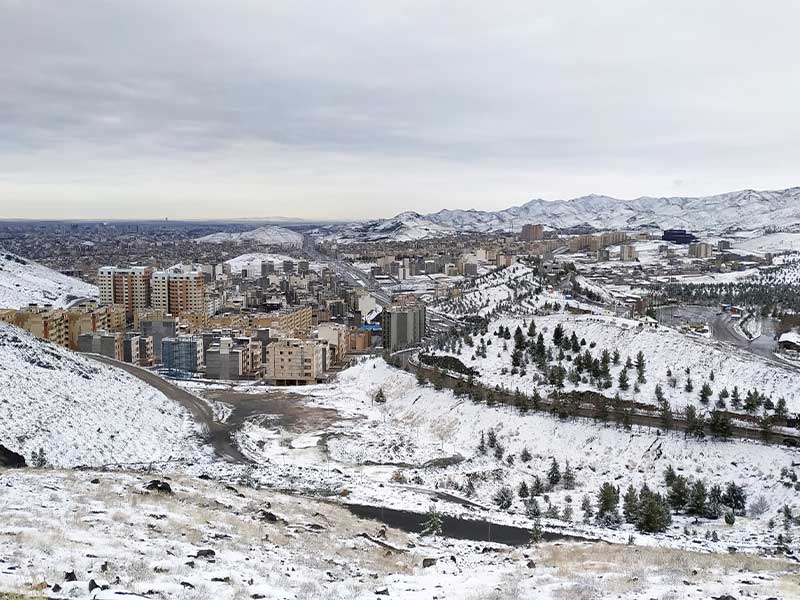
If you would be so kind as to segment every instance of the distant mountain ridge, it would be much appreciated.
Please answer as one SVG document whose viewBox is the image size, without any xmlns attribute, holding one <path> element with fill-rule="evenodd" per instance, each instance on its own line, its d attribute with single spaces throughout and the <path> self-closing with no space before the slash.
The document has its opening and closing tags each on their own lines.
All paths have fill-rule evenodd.
<svg viewBox="0 0 800 600">
<path fill-rule="evenodd" d="M 465 232 L 519 231 L 525 223 L 540 223 L 555 229 L 583 227 L 599 230 L 624 229 L 657 229 L 678 228 L 722 234 L 768 228 L 800 229 L 800 186 L 782 190 L 770 191 L 743 190 L 704 197 L 643 197 L 627 200 L 594 194 L 568 200 L 548 201 L 536 198 L 522 205 L 498 211 L 484 211 L 472 209 L 446 209 L 423 215 L 413 212 L 405 212 L 390 218 L 329 228 L 328 232 L 341 241 L 403 241 L 428 238 Z"/>
<path fill-rule="evenodd" d="M 233 233 L 229 232 L 221 232 L 212 234 L 196 239 L 197 242 L 216 243 L 246 241 L 254 241 L 268 245 L 291 246 L 301 246 L 303 242 L 303 235 L 287 228 L 276 226 L 264 226 L 253 230 Z"/>
</svg>

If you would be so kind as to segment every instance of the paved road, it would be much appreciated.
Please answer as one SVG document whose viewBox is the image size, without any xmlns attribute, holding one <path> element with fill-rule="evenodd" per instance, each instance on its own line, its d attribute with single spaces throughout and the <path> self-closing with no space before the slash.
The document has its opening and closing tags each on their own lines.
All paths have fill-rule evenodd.
<svg viewBox="0 0 800 600">
<path fill-rule="evenodd" d="M 729 313 L 723 313 L 711 307 L 693 306 L 669 306 L 657 309 L 657 315 L 660 322 L 666 326 L 677 327 L 682 323 L 695 322 L 704 322 L 708 324 L 712 337 L 719 341 L 728 343 L 782 366 L 788 366 L 785 362 L 781 361 L 775 357 L 774 325 L 770 319 L 764 319 L 762 323 L 762 335 L 752 341 L 737 332 L 735 328 L 738 319 L 733 319 Z"/>
<path fill-rule="evenodd" d="M 241 463 L 248 463 L 252 462 L 238 450 L 232 439 L 231 435 L 241 423 L 241 418 L 235 422 L 221 423 L 215 419 L 213 412 L 206 402 L 194 395 L 176 386 L 159 376 L 149 371 L 133 365 L 97 355 L 86 355 L 93 359 L 123 370 L 155 388 L 172 400 L 177 402 L 189 411 L 195 419 L 207 433 L 207 440 L 220 457 L 230 462 Z M 263 414 L 263 410 L 248 415 Z"/>
</svg>

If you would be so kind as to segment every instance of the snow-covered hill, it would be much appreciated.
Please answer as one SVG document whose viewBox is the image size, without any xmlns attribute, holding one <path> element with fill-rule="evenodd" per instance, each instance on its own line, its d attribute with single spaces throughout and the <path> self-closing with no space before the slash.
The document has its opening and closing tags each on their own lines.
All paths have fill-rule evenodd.
<svg viewBox="0 0 800 600">
<path fill-rule="evenodd" d="M 242 232 L 233 233 L 229 232 L 221 232 L 212 234 L 196 239 L 197 242 L 214 243 L 231 242 L 252 241 L 268 245 L 291 246 L 301 246 L 303 241 L 303 235 L 283 227 L 273 226 L 264 226 L 253 230 Z"/>
<path fill-rule="evenodd" d="M 335 236 L 340 242 L 387 241 L 403 242 L 446 236 L 456 234 L 455 230 L 447 224 L 439 224 L 415 212 L 404 212 L 390 219 L 381 219 L 339 228 Z"/>
<path fill-rule="evenodd" d="M 405 240 L 450 235 L 460 232 L 519 231 L 525 223 L 541 223 L 554 228 L 590 227 L 599 230 L 651 228 L 655 229 L 680 228 L 726 234 L 738 231 L 750 231 L 776 227 L 786 230 L 800 230 L 800 186 L 783 190 L 771 191 L 744 190 L 705 197 L 643 197 L 631 200 L 624 200 L 601 195 L 592 195 L 566 200 L 549 201 L 534 199 L 525 204 L 498 211 L 460 210 L 445 210 L 425 215 L 414 213 L 402 213 L 390 219 L 347 225 L 334 230 L 341 241 Z"/>
<path fill-rule="evenodd" d="M 126 373 L 40 340 L 26 332 L 4 323 L 0 323 L 0 371 L 2 378 L 0 389 L 0 443 L 30 459 L 35 450 L 44 449 L 48 463 L 64 467 L 187 458 L 197 461 L 208 454 L 200 446 L 197 429 L 189 414 L 158 391 Z"/>
<path fill-rule="evenodd" d="M 31 303 L 50 304 L 61 307 L 77 297 L 97 297 L 99 293 L 96 286 L 62 274 L 30 260 L 7 252 L 0 248 L 0 308 L 21 308 Z"/>
</svg>

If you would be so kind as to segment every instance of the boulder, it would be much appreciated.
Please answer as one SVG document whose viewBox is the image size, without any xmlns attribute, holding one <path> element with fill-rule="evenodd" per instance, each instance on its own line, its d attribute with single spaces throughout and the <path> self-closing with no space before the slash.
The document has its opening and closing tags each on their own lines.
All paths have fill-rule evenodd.
<svg viewBox="0 0 800 600">
<path fill-rule="evenodd" d="M 150 481 L 144 486 L 146 490 L 150 491 L 154 491 L 165 494 L 172 495 L 173 493 L 172 489 L 169 483 L 159 480 L 155 479 Z"/>
</svg>

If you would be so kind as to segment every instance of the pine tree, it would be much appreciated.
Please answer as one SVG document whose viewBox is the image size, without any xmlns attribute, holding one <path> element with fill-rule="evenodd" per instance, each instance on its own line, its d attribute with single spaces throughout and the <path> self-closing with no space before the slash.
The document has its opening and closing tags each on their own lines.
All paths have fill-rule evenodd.
<svg viewBox="0 0 800 600">
<path fill-rule="evenodd" d="M 519 484 L 517 492 L 519 497 L 524 499 L 528 497 L 529 496 L 529 492 L 528 485 L 523 481 Z"/>
<path fill-rule="evenodd" d="M 693 384 L 691 378 L 692 377 L 687 377 L 687 380 L 684 388 L 687 393 L 691 393 L 693 390 Z"/>
<path fill-rule="evenodd" d="M 645 374 L 646 364 L 645 358 L 643 352 L 639 351 L 637 354 L 635 366 L 637 371 L 637 379 L 638 383 L 642 384 L 646 382 Z"/>
<path fill-rule="evenodd" d="M 531 496 L 541 496 L 544 492 L 544 487 L 543 483 L 541 479 L 538 475 L 534 475 L 534 477 L 529 491 L 530 491 Z"/>
<path fill-rule="evenodd" d="M 691 515 L 702 516 L 706 514 L 707 493 L 705 483 L 701 480 L 696 480 L 691 487 L 687 507 L 687 513 Z"/>
<path fill-rule="evenodd" d="M 541 510 L 538 501 L 535 497 L 529 497 L 525 503 L 525 509 L 527 517 L 533 519 L 537 518 L 541 516 Z"/>
<path fill-rule="evenodd" d="M 650 533 L 663 532 L 668 528 L 671 523 L 671 516 L 667 502 L 660 494 L 650 491 L 647 486 L 643 486 L 639 495 L 639 517 L 636 525 L 640 531 Z"/>
<path fill-rule="evenodd" d="M 493 429 L 489 429 L 487 435 L 487 443 L 490 448 L 494 448 L 496 446 L 497 440 L 496 434 L 494 430 Z"/>
<path fill-rule="evenodd" d="M 584 495 L 582 501 L 581 505 L 581 509 L 583 513 L 584 522 L 589 522 L 594 514 L 593 509 L 589 495 Z"/>
<path fill-rule="evenodd" d="M 625 391 L 629 389 L 629 384 L 627 368 L 623 368 L 620 372 L 618 379 L 618 386 L 620 390 Z"/>
<path fill-rule="evenodd" d="M 623 515 L 626 523 L 634 523 L 638 520 L 639 504 L 639 498 L 636 489 L 630 484 L 623 498 Z"/>
<path fill-rule="evenodd" d="M 701 388 L 700 395 L 700 402 L 703 404 L 708 404 L 710 398 L 712 394 L 712 390 L 710 386 L 706 381 Z"/>
<path fill-rule="evenodd" d="M 558 464 L 553 457 L 550 468 L 547 475 L 547 479 L 552 486 L 557 486 L 561 479 L 561 475 L 560 470 Z"/>
<path fill-rule="evenodd" d="M 619 351 L 615 349 L 612 355 L 612 362 L 614 365 L 618 365 L 620 361 L 620 355 Z"/>
<path fill-rule="evenodd" d="M 443 525 L 441 515 L 432 504 L 426 514 L 426 519 L 423 523 L 422 535 L 428 535 L 435 536 L 441 534 Z"/>
<path fill-rule="evenodd" d="M 739 390 L 738 386 L 734 386 L 731 395 L 731 402 L 734 408 L 739 409 L 741 406 L 741 399 Z"/>
<path fill-rule="evenodd" d="M 531 454 L 527 447 L 524 447 L 521 452 L 520 457 L 521 461 L 525 463 L 529 462 L 531 459 Z"/>
<path fill-rule="evenodd" d="M 669 504 L 674 510 L 679 511 L 685 507 L 689 498 L 689 491 L 687 479 L 681 475 L 676 475 L 676 476 L 669 490 L 668 495 Z"/>
<path fill-rule="evenodd" d="M 676 477 L 676 473 L 674 469 L 670 463 L 664 471 L 664 482 L 667 487 L 671 487 Z"/>
<path fill-rule="evenodd" d="M 575 485 L 575 474 L 570 465 L 568 459 L 565 463 L 564 471 L 562 477 L 563 484 L 565 489 L 569 490 L 574 489 Z"/>
<path fill-rule="evenodd" d="M 502 510 L 506 510 L 512 506 L 513 500 L 513 493 L 510 487 L 506 486 L 502 486 L 495 494 L 493 498 L 496 505 Z"/>
<path fill-rule="evenodd" d="M 599 490 L 597 500 L 597 514 L 598 520 L 607 516 L 612 516 L 616 513 L 619 502 L 619 490 L 609 482 L 604 482 Z"/>
<path fill-rule="evenodd" d="M 715 409 L 710 412 L 709 419 L 709 430 L 714 437 L 724 438 L 728 438 L 732 436 L 732 427 L 731 418 L 725 412 Z"/>
<path fill-rule="evenodd" d="M 726 487 L 725 491 L 721 498 L 722 503 L 732 509 L 733 512 L 737 514 L 744 514 L 746 507 L 746 501 L 747 497 L 744 489 L 733 482 L 729 482 Z"/>
<path fill-rule="evenodd" d="M 532 338 L 536 336 L 536 327 L 535 323 L 532 319 L 528 328 L 528 338 Z"/>
<path fill-rule="evenodd" d="M 381 404 L 386 402 L 386 398 L 382 388 L 379 388 L 376 394 L 375 393 L 374 402 L 376 403 Z"/>
<path fill-rule="evenodd" d="M 487 450 L 486 444 L 485 437 L 483 432 L 481 432 L 480 441 L 479 440 L 478 450 L 480 454 L 486 454 Z"/>
</svg>

